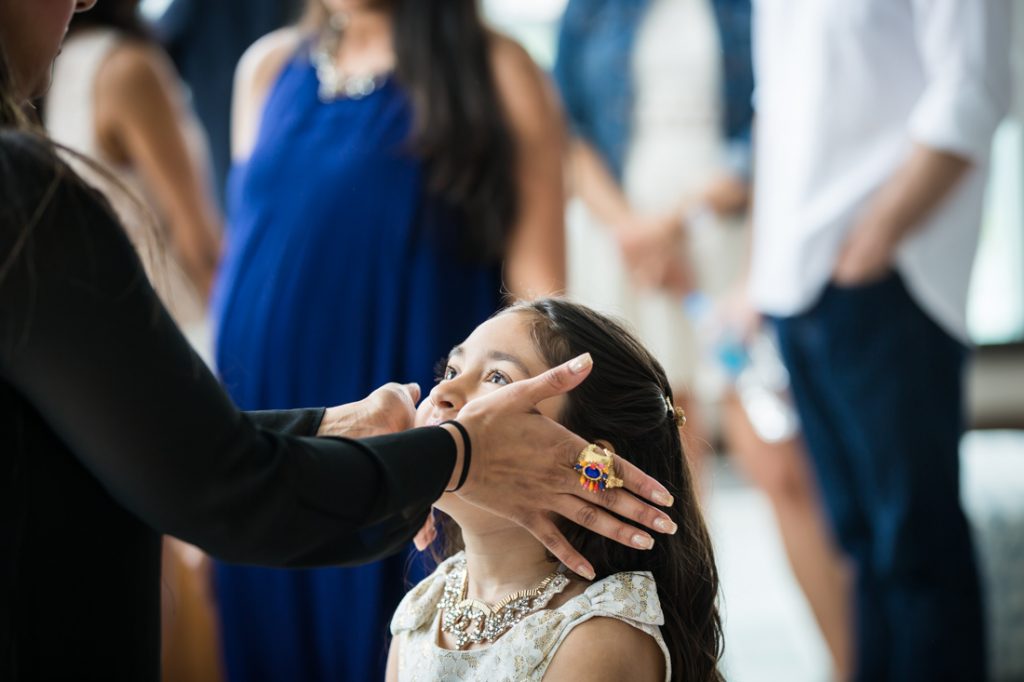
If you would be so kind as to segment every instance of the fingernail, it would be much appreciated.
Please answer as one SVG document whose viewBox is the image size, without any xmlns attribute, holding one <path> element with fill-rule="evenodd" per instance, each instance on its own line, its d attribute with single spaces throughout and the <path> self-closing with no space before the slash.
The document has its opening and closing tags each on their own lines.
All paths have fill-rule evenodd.
<svg viewBox="0 0 1024 682">
<path fill-rule="evenodd" d="M 589 566 L 585 564 L 581 564 L 576 570 L 577 574 L 587 579 L 592 581 L 596 578 L 596 574 L 593 569 Z"/>
<path fill-rule="evenodd" d="M 662 506 L 672 506 L 674 503 L 674 498 L 668 493 L 660 491 L 655 491 L 652 496 L 654 502 Z"/>
<path fill-rule="evenodd" d="M 592 358 L 589 352 L 577 357 L 570 362 L 569 368 L 572 373 L 578 374 L 584 371 L 593 364 Z"/>
<path fill-rule="evenodd" d="M 654 544 L 654 540 L 649 536 L 638 533 L 633 535 L 632 541 L 635 546 L 641 549 L 651 549 Z"/>
<path fill-rule="evenodd" d="M 668 519 L 662 518 L 658 518 L 653 522 L 656 529 L 664 533 L 671 534 L 675 534 L 678 529 L 677 524 Z"/>
</svg>

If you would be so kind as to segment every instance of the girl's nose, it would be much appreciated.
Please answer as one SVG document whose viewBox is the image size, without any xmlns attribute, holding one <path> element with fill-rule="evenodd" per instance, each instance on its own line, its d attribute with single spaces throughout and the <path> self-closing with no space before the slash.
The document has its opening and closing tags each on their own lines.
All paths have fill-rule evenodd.
<svg viewBox="0 0 1024 682">
<path fill-rule="evenodd" d="M 440 382 L 433 388 L 430 394 L 430 400 L 439 409 L 458 411 L 465 405 L 466 401 L 464 391 L 460 390 L 457 379 Z"/>
</svg>

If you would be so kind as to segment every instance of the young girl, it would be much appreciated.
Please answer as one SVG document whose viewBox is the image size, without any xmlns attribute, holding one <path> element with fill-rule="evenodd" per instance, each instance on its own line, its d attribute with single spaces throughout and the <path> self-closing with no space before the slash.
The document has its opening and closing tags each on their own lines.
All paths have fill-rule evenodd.
<svg viewBox="0 0 1024 682">
<path fill-rule="evenodd" d="M 515 305 L 484 323 L 449 354 L 436 387 L 418 408 L 417 425 L 432 425 L 454 417 L 467 402 L 514 381 L 526 379 L 586 350 L 592 354 L 595 368 L 585 382 L 568 394 L 538 404 L 538 409 L 600 447 L 624 454 L 664 482 L 676 500 L 670 512 L 679 529 L 643 550 L 621 547 L 569 523 L 566 536 L 592 560 L 597 576 L 593 582 L 584 581 L 562 568 L 531 535 L 505 520 L 447 494 L 439 500 L 444 562 L 404 598 L 392 621 L 392 641 L 387 674 L 388 682 L 422 680 L 630 680 L 634 682 L 721 680 L 717 664 L 722 649 L 720 620 L 716 603 L 718 580 L 712 549 L 683 456 L 679 430 L 685 417 L 675 408 L 663 368 L 631 333 L 615 322 L 583 306 L 556 298 Z M 611 488 L 593 495 L 616 495 Z"/>
</svg>

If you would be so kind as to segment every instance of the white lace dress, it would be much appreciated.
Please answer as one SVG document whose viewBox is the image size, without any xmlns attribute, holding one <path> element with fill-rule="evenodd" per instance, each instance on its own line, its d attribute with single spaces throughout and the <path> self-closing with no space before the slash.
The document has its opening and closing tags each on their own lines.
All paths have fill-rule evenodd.
<svg viewBox="0 0 1024 682">
<path fill-rule="evenodd" d="M 461 553 L 442 563 L 437 570 L 408 593 L 399 606 L 392 620 L 391 629 L 398 647 L 398 678 L 401 682 L 483 680 L 490 682 L 510 682 L 541 681 L 558 648 L 574 627 L 594 617 L 610 617 L 624 622 L 652 636 L 664 653 L 666 664 L 666 681 L 670 676 L 670 657 L 660 629 L 664 619 L 653 576 L 648 572 L 618 573 L 591 584 L 582 594 L 572 598 L 556 609 L 542 609 L 526 617 L 488 647 L 465 651 L 449 650 L 439 646 L 440 616 L 437 606 L 443 595 L 446 577 L 460 557 Z"/>
</svg>

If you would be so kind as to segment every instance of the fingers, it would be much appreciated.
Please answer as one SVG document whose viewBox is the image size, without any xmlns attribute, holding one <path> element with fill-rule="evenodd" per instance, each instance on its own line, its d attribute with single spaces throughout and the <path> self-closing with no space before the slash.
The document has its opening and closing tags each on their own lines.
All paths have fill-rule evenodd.
<svg viewBox="0 0 1024 682">
<path fill-rule="evenodd" d="M 390 382 L 385 384 L 371 394 L 371 397 L 377 396 L 379 400 L 384 400 L 385 407 L 390 399 L 396 399 L 403 405 L 407 406 L 411 405 L 414 409 L 419 402 L 420 392 L 419 384 L 413 383 L 402 384 L 394 382 Z M 392 396 L 392 398 L 388 398 L 384 396 Z"/>
<path fill-rule="evenodd" d="M 654 545 L 655 539 L 646 532 L 616 518 L 595 504 L 570 495 L 565 495 L 555 506 L 553 511 L 589 530 L 631 548 L 649 551 Z M 605 495 L 594 495 L 595 503 Z"/>
<path fill-rule="evenodd" d="M 421 395 L 421 389 L 417 383 L 408 383 L 403 385 L 403 387 L 409 396 L 414 406 L 419 403 Z"/>
<path fill-rule="evenodd" d="M 551 520 L 542 514 L 536 513 L 528 519 L 520 523 L 560 561 L 568 568 L 587 580 L 592 580 L 596 577 L 592 565 L 577 551 L 571 545 Z"/>
<path fill-rule="evenodd" d="M 529 405 L 534 405 L 546 399 L 568 392 L 580 384 L 588 376 L 593 364 L 592 356 L 588 353 L 584 354 L 530 379 L 514 383 L 505 390 L 514 394 L 515 399 L 525 400 Z"/>
<path fill-rule="evenodd" d="M 587 491 L 577 485 L 571 497 L 574 503 L 604 508 L 659 533 L 674 534 L 678 527 L 669 515 L 642 501 L 630 493 L 622 489 L 610 489 L 599 492 Z M 596 527 L 595 531 L 626 544 L 637 546 L 631 536 L 627 539 L 624 527 L 615 527 L 623 535 L 614 537 Z"/>
<path fill-rule="evenodd" d="M 656 480 L 617 454 L 613 454 L 614 458 L 614 468 L 618 476 L 623 480 L 624 488 L 639 496 L 660 506 L 671 506 L 674 502 L 672 495 Z"/>
</svg>

